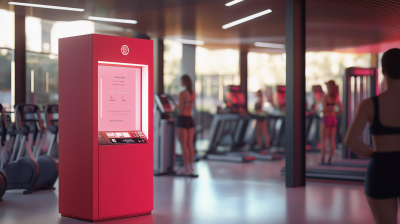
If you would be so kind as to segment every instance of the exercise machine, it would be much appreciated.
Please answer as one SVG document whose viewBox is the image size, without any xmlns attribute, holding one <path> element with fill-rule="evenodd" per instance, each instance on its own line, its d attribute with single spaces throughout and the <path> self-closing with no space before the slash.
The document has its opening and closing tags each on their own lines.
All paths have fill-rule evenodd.
<svg viewBox="0 0 400 224">
<path fill-rule="evenodd" d="M 207 152 L 204 158 L 208 160 L 213 160 L 231 162 L 248 162 L 253 161 L 257 158 L 245 152 L 239 150 L 245 144 L 240 140 L 243 138 L 245 130 L 250 119 L 250 114 L 248 114 L 243 94 L 240 91 L 240 86 L 228 85 L 228 91 L 225 95 L 225 102 L 227 107 L 223 109 L 221 113 L 214 115 L 211 123 L 209 137 L 209 143 Z"/>
<path fill-rule="evenodd" d="M 35 160 L 32 152 L 30 149 L 27 139 L 30 131 L 28 125 L 21 125 L 17 132 L 16 143 L 19 142 L 19 144 L 14 144 L 12 148 L 12 155 L 9 160 L 2 160 L 1 167 L 0 167 L 7 177 L 7 190 L 14 189 L 25 189 L 24 194 L 28 194 L 32 193 L 35 188 L 37 182 L 40 174 L 39 167 Z M 6 154 L 6 145 L 4 141 L 5 139 L 5 133 L 7 133 L 7 125 L 5 113 L 4 108 L 0 105 L 2 133 L 2 155 Z M 29 153 L 29 157 L 17 157 L 17 151 L 21 151 L 25 144 Z M 19 145 L 19 150 L 17 149 L 17 145 Z"/>
<path fill-rule="evenodd" d="M 43 151 L 45 151 L 47 155 L 48 156 L 54 158 L 58 158 L 58 146 L 58 105 L 48 105 L 44 108 L 46 132 L 44 133 L 45 138 L 45 142 L 43 142 Z"/>
<path fill-rule="evenodd" d="M 279 137 L 279 128 L 278 131 L 278 135 L 275 133 L 276 129 L 273 125 L 276 125 L 276 116 L 270 116 L 253 115 L 248 125 L 243 139 L 246 144 L 245 148 L 248 150 L 248 154 L 256 157 L 257 160 L 271 161 L 274 160 L 282 159 L 283 155 L 278 150 L 264 149 L 255 149 L 256 141 L 256 131 L 258 124 L 259 126 L 259 121 L 263 120 L 267 121 L 267 127 L 270 138 L 270 144 L 275 141 L 275 137 Z M 272 126 L 269 124 L 273 124 Z M 265 138 L 264 141 L 265 144 Z"/>
<path fill-rule="evenodd" d="M 16 119 L 15 121 L 17 130 L 22 130 L 23 126 L 28 126 L 30 130 L 28 136 L 29 144 L 24 148 L 22 143 L 17 157 L 17 158 L 28 155 L 32 158 L 33 157 L 37 163 L 39 167 L 40 173 L 38 180 L 35 186 L 35 190 L 44 189 L 54 189 L 54 185 L 58 177 L 58 163 L 54 159 L 49 156 L 45 155 L 41 155 L 41 148 L 44 141 L 44 135 L 45 129 L 41 117 L 41 113 L 39 107 L 35 105 L 29 104 L 20 104 L 15 107 Z M 33 149 L 33 156 L 31 153 L 31 149 Z M 24 152 L 28 151 L 28 154 Z"/>
<path fill-rule="evenodd" d="M 312 91 L 313 101 L 311 107 L 306 116 L 306 150 L 309 152 L 320 152 L 320 137 L 319 133 L 320 121 L 321 120 L 320 116 L 319 116 L 322 109 L 321 106 L 322 106 L 320 102 L 322 101 L 324 96 L 324 92 L 322 89 L 321 85 L 316 85 L 312 86 Z"/>
<path fill-rule="evenodd" d="M 6 118 L 2 105 L 0 105 L 0 111 L 1 115 L 0 120 L 1 118 L 0 127 L 0 132 L 1 130 L 0 137 L 1 144 L 0 155 L 0 201 L 2 201 L 2 197 L 4 194 L 7 188 L 8 182 L 7 175 L 2 171 L 3 167 L 3 160 L 2 156 L 4 153 L 5 148 L 6 150 L 6 143 L 5 145 L 6 140 L 7 130 L 7 126 L 5 122 Z"/>
<path fill-rule="evenodd" d="M 342 116 L 343 120 L 342 125 L 343 129 L 341 130 L 342 136 L 345 136 L 347 130 L 350 126 L 355 117 L 358 105 L 364 100 L 379 94 L 379 89 L 378 72 L 376 68 L 360 68 L 353 67 L 346 69 L 346 75 L 343 81 L 344 85 L 343 100 L 343 114 Z M 345 146 L 342 151 L 342 160 L 333 162 L 333 165 L 341 166 L 362 167 L 367 167 L 370 159 L 361 157 L 351 151 L 351 149 Z M 367 125 L 360 136 L 360 139 L 366 144 L 371 146 L 373 145 L 371 135 Z"/>
</svg>

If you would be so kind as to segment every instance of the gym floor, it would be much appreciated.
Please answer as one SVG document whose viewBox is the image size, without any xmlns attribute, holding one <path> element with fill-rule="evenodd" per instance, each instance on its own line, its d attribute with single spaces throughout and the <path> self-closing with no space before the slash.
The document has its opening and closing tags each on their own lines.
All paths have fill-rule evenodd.
<svg viewBox="0 0 400 224">
<path fill-rule="evenodd" d="M 362 224 L 373 223 L 373 219 L 363 192 L 363 183 L 307 179 L 307 187 L 290 189 L 286 188 L 284 177 L 280 176 L 280 170 L 285 164 L 284 160 L 269 162 L 256 161 L 252 163 L 243 164 L 209 161 L 201 161 L 196 164 L 196 169 L 200 176 L 198 179 L 193 179 L 174 177 L 154 177 L 154 209 L 152 215 L 101 222 L 104 223 L 128 224 L 136 223 L 180 223 L 184 224 L 195 223 L 285 223 L 364 223 Z M 61 217 L 58 211 L 58 191 L 41 191 L 28 195 L 23 195 L 21 190 L 10 190 L 3 196 L 4 200 L 0 204 L 0 223 L 5 224 L 27 223 L 38 224 L 78 224 L 87 222 Z M 317 163 L 319 158 L 319 153 L 307 153 L 307 161 L 309 165 Z"/>
</svg>

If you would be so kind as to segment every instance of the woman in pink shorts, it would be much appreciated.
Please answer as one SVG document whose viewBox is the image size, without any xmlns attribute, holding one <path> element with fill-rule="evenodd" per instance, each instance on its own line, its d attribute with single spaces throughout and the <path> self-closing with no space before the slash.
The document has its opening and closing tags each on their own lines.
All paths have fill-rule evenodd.
<svg viewBox="0 0 400 224">
<path fill-rule="evenodd" d="M 336 116 L 341 114 L 343 110 L 342 104 L 339 98 L 338 92 L 336 84 L 332 79 L 326 83 L 328 91 L 328 94 L 324 96 L 323 101 L 323 111 L 322 109 L 323 116 L 321 120 L 320 128 L 321 146 L 321 161 L 320 165 L 324 165 L 326 164 L 330 165 L 332 161 L 332 157 L 336 148 L 335 139 L 337 127 L 337 118 Z M 328 138 L 330 143 L 330 154 L 327 163 L 325 163 L 325 156 L 327 149 L 327 142 Z M 335 109 L 338 104 L 339 108 L 339 111 L 335 112 Z"/>
</svg>

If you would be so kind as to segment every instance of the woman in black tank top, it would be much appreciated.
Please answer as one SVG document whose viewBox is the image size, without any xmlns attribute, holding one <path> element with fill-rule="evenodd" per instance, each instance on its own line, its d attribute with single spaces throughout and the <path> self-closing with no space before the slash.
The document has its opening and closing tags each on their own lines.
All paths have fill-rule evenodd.
<svg viewBox="0 0 400 224">
<path fill-rule="evenodd" d="M 398 201 L 400 194 L 400 100 L 400 49 L 396 48 L 386 51 L 382 58 L 382 71 L 387 81 L 387 90 L 379 95 L 363 101 L 358 107 L 356 116 L 350 127 L 347 131 L 344 143 L 356 153 L 364 157 L 370 157 L 371 159 L 367 170 L 365 182 L 365 193 L 376 223 L 397 223 Z M 367 145 L 358 138 L 363 131 L 366 123 L 369 123 L 371 133 L 374 147 Z"/>
</svg>

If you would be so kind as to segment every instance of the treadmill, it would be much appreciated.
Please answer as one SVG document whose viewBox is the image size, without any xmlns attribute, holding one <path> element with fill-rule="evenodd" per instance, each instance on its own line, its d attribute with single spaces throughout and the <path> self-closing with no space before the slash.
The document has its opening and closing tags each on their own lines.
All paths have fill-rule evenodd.
<svg viewBox="0 0 400 224">
<path fill-rule="evenodd" d="M 378 75 L 376 68 L 358 68 L 352 67 L 346 69 L 344 79 L 344 85 L 346 88 L 344 92 L 344 126 L 344 132 L 350 125 L 354 117 L 356 112 L 355 110 L 361 101 L 377 94 L 376 87 Z M 342 153 L 344 160 L 335 161 L 330 165 L 306 166 L 306 177 L 313 178 L 336 179 L 358 181 L 364 181 L 369 161 L 369 159 L 359 157 L 348 148 L 344 146 Z M 360 140 L 364 141 L 365 144 L 372 145 L 372 140 L 368 128 L 366 127 L 360 136 Z M 281 171 L 281 175 L 285 175 L 285 166 Z"/>
<path fill-rule="evenodd" d="M 47 156 L 52 157 L 55 159 L 58 159 L 58 144 L 59 140 L 58 129 L 58 105 L 48 105 L 44 108 L 44 112 L 45 116 L 44 122 L 46 129 L 44 137 L 45 137 L 43 146 L 43 150 L 47 153 Z"/>
<path fill-rule="evenodd" d="M 311 111 L 314 111 L 312 112 L 306 113 L 306 151 L 309 152 L 320 152 L 320 133 L 319 135 L 320 118 L 318 114 L 319 112 L 317 101 L 322 101 L 323 95 L 324 97 L 324 92 L 322 89 L 321 85 L 313 85 L 312 88 L 312 96 L 313 100 L 311 104 Z"/>
<path fill-rule="evenodd" d="M 228 91 L 225 95 L 225 101 L 227 106 L 223 111 L 223 113 L 217 114 L 213 117 L 210 128 L 209 139 L 209 145 L 206 154 L 204 158 L 208 160 L 213 160 L 231 162 L 250 162 L 256 159 L 255 155 L 250 155 L 246 152 L 240 151 L 239 149 L 242 145 L 242 143 L 238 141 L 243 130 L 246 127 L 250 117 L 247 111 L 243 95 L 240 91 L 240 86 L 228 85 Z"/>
<path fill-rule="evenodd" d="M 245 133 L 241 136 L 234 136 L 238 138 L 243 138 L 243 140 L 246 144 L 246 146 L 245 147 L 249 149 L 248 154 L 249 155 L 255 156 L 257 160 L 270 161 L 278 160 L 283 158 L 283 155 L 278 153 L 272 153 L 270 150 L 266 149 L 257 150 L 254 148 L 256 139 L 255 136 L 255 131 L 259 122 L 259 120 L 265 120 L 270 121 L 269 116 L 253 115 L 245 130 Z M 276 129 L 272 127 L 272 131 L 268 129 L 268 131 L 270 135 L 271 142 L 274 142 L 273 137 L 279 137 L 279 135 L 275 135 L 274 130 Z"/>
<path fill-rule="evenodd" d="M 268 132 L 273 134 L 272 139 L 270 150 L 271 152 L 283 154 L 285 153 L 285 125 L 286 121 L 285 117 L 286 99 L 286 86 L 281 85 L 277 85 L 279 86 L 276 86 L 276 99 L 279 103 L 279 107 L 273 103 L 275 101 L 271 101 L 276 109 L 272 115 L 268 116 Z"/>
<path fill-rule="evenodd" d="M 216 114 L 213 118 L 210 129 L 209 138 L 209 144 L 206 155 L 205 154 L 205 159 L 210 160 L 214 160 L 230 162 L 249 162 L 255 160 L 256 158 L 247 154 L 246 152 L 233 152 L 234 144 L 233 136 L 236 129 L 236 123 L 239 119 L 239 116 L 236 114 Z M 218 149 L 225 147 L 230 149 L 228 153 Z"/>
<path fill-rule="evenodd" d="M 326 166 L 307 166 L 306 169 L 306 177 L 309 178 L 332 179 L 340 180 L 359 181 L 364 181 L 365 177 L 366 169 L 361 167 L 346 167 L 334 166 L 330 166 L 324 165 Z M 286 170 L 284 166 L 280 171 L 282 176 L 285 176 L 286 172 Z"/>
</svg>

